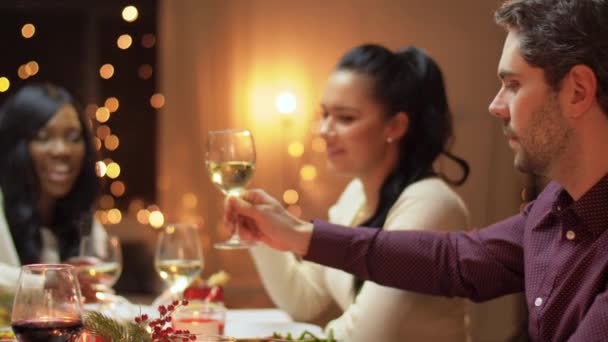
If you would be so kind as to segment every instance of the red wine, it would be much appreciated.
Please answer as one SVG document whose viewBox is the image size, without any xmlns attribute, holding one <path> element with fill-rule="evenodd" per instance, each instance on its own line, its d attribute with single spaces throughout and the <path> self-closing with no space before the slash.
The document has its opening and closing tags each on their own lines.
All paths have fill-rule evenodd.
<svg viewBox="0 0 608 342">
<path fill-rule="evenodd" d="M 82 321 L 65 321 L 61 320 L 55 321 L 35 321 L 25 320 L 12 323 L 12 328 L 19 342 L 73 342 L 77 341 L 83 328 L 83 324 Z"/>
</svg>

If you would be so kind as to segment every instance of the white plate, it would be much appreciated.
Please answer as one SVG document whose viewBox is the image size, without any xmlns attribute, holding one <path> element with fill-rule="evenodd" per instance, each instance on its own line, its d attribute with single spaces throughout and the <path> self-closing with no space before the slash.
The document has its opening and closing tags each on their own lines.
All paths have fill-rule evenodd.
<svg viewBox="0 0 608 342">
<path fill-rule="evenodd" d="M 323 334 L 322 329 L 318 326 L 306 323 L 290 322 L 240 322 L 230 321 L 226 323 L 224 335 L 240 338 L 269 337 L 274 333 L 286 334 L 291 333 L 294 338 L 298 337 L 303 331 L 308 331 L 322 338 Z"/>
</svg>

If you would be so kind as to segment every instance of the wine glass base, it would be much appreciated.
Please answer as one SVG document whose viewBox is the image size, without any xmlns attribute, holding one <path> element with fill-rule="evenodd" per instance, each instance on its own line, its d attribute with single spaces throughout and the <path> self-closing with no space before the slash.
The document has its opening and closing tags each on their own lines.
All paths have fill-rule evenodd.
<svg viewBox="0 0 608 342">
<path fill-rule="evenodd" d="M 214 248 L 219 249 L 230 250 L 243 249 L 247 249 L 252 247 L 255 246 L 255 243 L 249 242 L 245 242 L 241 240 L 233 239 L 229 239 L 229 240 L 222 242 L 216 243 L 214 244 Z"/>
</svg>

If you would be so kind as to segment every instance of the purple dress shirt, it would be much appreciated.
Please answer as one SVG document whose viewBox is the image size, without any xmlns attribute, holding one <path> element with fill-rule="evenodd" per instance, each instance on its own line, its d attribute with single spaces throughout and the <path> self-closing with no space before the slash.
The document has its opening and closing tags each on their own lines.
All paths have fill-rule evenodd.
<svg viewBox="0 0 608 342">
<path fill-rule="evenodd" d="M 481 230 L 471 232 L 387 231 L 366 228 L 348 229 L 321 221 L 314 221 L 314 230 L 308 253 L 305 259 L 349 272 L 382 285 L 435 295 L 467 297 L 476 301 L 483 301 L 514 292 L 525 291 L 529 310 L 529 336 L 534 341 L 608 341 L 608 176 L 605 176 L 576 203 L 563 188 L 555 183 L 549 184 L 542 193 L 519 214 Z"/>
</svg>

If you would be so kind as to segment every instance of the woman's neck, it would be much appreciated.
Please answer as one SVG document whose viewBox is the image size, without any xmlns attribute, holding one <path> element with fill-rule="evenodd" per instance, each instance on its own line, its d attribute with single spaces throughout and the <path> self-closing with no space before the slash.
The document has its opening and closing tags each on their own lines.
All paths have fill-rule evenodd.
<svg viewBox="0 0 608 342">
<path fill-rule="evenodd" d="M 48 196 L 41 195 L 38 204 L 38 208 L 40 216 L 41 222 L 44 226 L 50 226 L 52 222 L 55 208 L 56 200 Z"/>
<path fill-rule="evenodd" d="M 361 216 L 363 216 L 365 220 L 369 219 L 375 212 L 379 204 L 380 198 L 380 190 L 385 181 L 394 168 L 397 162 L 397 149 L 393 149 L 393 151 L 389 151 L 387 158 L 381 161 L 378 166 L 366 173 L 358 176 L 363 186 L 365 197 L 365 202 L 363 208 L 360 209 Z"/>
</svg>

